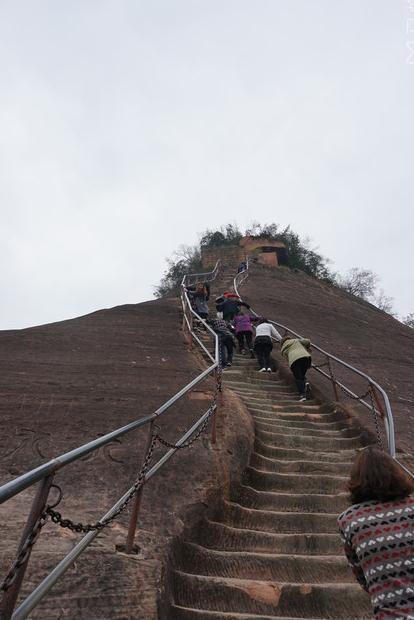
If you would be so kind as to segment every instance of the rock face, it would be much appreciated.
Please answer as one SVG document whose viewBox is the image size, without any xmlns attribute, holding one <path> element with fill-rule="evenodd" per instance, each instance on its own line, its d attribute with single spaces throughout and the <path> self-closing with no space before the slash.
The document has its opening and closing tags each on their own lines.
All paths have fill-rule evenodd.
<svg viewBox="0 0 414 620">
<path fill-rule="evenodd" d="M 208 512 L 198 526 L 175 546 L 175 569 L 171 575 L 173 604 L 166 618 L 189 620 L 213 618 L 370 618 L 371 614 L 369 598 L 355 582 L 342 551 L 336 523 L 338 513 L 347 507 L 345 484 L 355 448 L 361 445 L 359 430 L 348 425 L 345 416 L 333 407 L 322 407 L 313 399 L 298 404 L 297 392 L 277 374 L 258 374 L 256 361 L 238 356 L 231 370 L 225 372 L 225 383 L 244 400 L 255 422 L 255 446 L 241 484 L 234 485 L 231 500 L 223 502 L 219 508 Z"/>
<path fill-rule="evenodd" d="M 206 367 L 196 354 L 189 352 L 181 331 L 180 306 L 175 298 L 104 310 L 76 319 L 24 330 L 0 332 L 0 434 L 1 438 L 0 479 L 3 483 L 57 455 L 154 411 Z M 227 493 L 231 473 L 237 477 L 246 465 L 253 436 L 251 420 L 236 395 L 227 394 L 218 417 L 218 443 L 212 447 L 208 432 L 190 448 L 175 455 L 145 488 L 137 536 L 138 554 L 129 556 L 114 550 L 125 542 L 129 515 L 124 515 L 100 535 L 30 616 L 45 619 L 64 618 L 96 620 L 129 618 L 156 619 L 157 600 L 170 539 L 182 532 L 184 521 L 215 493 Z M 64 496 L 59 508 L 63 515 L 84 522 L 92 522 L 101 517 L 131 484 L 136 475 L 146 438 L 146 431 L 139 430 L 59 472 L 56 478 Z M 30 592 L 47 573 L 82 537 L 48 522 L 35 546 L 22 593 Z M 178 439 L 208 407 L 213 387 L 212 380 L 205 380 L 194 392 L 191 398 L 184 398 L 158 420 L 163 436 L 172 441 Z M 0 539 L 1 577 L 8 570 L 34 492 L 28 491 L 0 506 Z M 165 452 L 165 448 L 157 448 L 154 461 Z"/>
</svg>

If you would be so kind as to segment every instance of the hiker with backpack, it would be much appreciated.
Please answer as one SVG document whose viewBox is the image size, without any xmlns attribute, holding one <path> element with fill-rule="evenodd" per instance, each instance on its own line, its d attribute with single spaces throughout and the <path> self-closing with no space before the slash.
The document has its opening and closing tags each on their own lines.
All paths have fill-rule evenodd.
<svg viewBox="0 0 414 620">
<path fill-rule="evenodd" d="M 219 317 L 208 322 L 217 335 L 219 342 L 220 365 L 223 370 L 229 367 L 231 367 L 233 359 L 234 340 L 230 325 L 223 319 Z"/>
<path fill-rule="evenodd" d="M 257 319 L 257 324 L 253 349 L 257 357 L 260 367 L 259 372 L 271 372 L 270 354 L 273 348 L 272 339 L 279 341 L 283 338 L 271 323 L 267 319 L 263 317 Z"/>
<path fill-rule="evenodd" d="M 310 386 L 306 379 L 306 374 L 311 365 L 311 355 L 310 350 L 311 344 L 309 339 L 299 338 L 284 337 L 281 343 L 281 353 L 287 360 L 290 368 L 294 376 L 299 395 L 299 401 L 305 401 L 309 395 L 310 391 Z"/>
<path fill-rule="evenodd" d="M 234 318 L 233 321 L 236 336 L 239 346 L 239 352 L 242 354 L 246 354 L 248 350 L 251 358 L 254 358 L 253 345 L 253 322 L 255 322 L 259 319 L 243 312 L 241 308 L 238 313 Z M 246 342 L 246 347 L 244 346 L 244 342 Z"/>
</svg>

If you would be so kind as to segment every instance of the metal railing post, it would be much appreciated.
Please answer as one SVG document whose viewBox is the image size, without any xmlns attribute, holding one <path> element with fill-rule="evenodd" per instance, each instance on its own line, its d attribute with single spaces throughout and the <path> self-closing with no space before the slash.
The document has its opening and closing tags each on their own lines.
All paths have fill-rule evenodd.
<svg viewBox="0 0 414 620">
<path fill-rule="evenodd" d="M 134 542 L 138 519 L 142 496 L 145 484 L 145 480 L 135 495 L 132 506 L 126 542 L 125 551 L 128 555 L 132 553 Z M 147 456 L 152 442 L 154 425 L 154 420 L 150 424 L 144 454 L 140 467 L 144 465 L 145 460 Z"/>
<path fill-rule="evenodd" d="M 339 393 L 337 387 L 335 378 L 331 367 L 331 363 L 329 358 L 325 358 L 327 359 L 327 362 L 328 370 L 332 384 L 333 389 L 335 398 L 336 401 L 339 402 Z"/>
<path fill-rule="evenodd" d="M 17 552 L 17 558 L 27 539 L 30 535 L 44 511 L 53 479 L 53 474 L 46 477 L 40 482 L 34 498 L 31 507 L 20 541 Z M 29 546 L 24 560 L 20 566 L 16 567 L 16 575 L 10 586 L 4 593 L 0 606 L 0 620 L 9 620 L 12 616 L 17 600 L 31 554 L 32 546 Z"/>
<path fill-rule="evenodd" d="M 379 397 L 378 392 L 375 386 L 370 383 L 370 387 L 372 396 L 380 414 L 382 420 L 384 424 L 387 438 L 388 449 L 391 454 L 393 449 L 390 444 L 390 434 L 389 421 L 387 417 L 382 403 Z"/>
</svg>

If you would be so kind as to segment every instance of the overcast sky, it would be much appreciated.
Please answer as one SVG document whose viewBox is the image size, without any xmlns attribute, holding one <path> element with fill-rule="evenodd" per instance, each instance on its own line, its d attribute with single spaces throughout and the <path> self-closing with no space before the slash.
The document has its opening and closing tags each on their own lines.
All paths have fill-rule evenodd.
<svg viewBox="0 0 414 620">
<path fill-rule="evenodd" d="M 203 230 L 233 221 L 244 227 L 254 220 L 289 225 L 303 237 L 310 236 L 320 252 L 333 260 L 332 268 L 342 272 L 356 265 L 378 272 L 385 292 L 395 298 L 395 309 L 403 315 L 414 311 L 413 273 L 414 133 L 414 63 L 409 48 L 414 15 L 407 0 L 164 0 L 36 0 L 0 0 L 0 291 L 0 329 L 18 328 L 74 317 L 100 308 L 150 299 L 166 265 L 164 260 L 181 244 L 194 244 Z"/>
</svg>

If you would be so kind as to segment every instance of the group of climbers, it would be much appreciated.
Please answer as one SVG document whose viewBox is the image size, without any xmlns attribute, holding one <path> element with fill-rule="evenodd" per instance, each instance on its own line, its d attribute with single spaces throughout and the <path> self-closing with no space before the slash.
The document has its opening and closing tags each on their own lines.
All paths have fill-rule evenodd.
<svg viewBox="0 0 414 620">
<path fill-rule="evenodd" d="M 231 367 L 232 363 L 236 336 L 240 354 L 250 354 L 251 358 L 257 358 L 259 365 L 259 372 L 272 372 L 270 357 L 274 341 L 280 342 L 282 355 L 286 357 L 289 365 L 294 376 L 299 394 L 299 400 L 304 401 L 310 396 L 309 384 L 306 380 L 306 373 L 311 365 L 310 340 L 306 339 L 283 337 L 271 323 L 264 317 L 257 317 L 249 313 L 250 307 L 247 303 L 242 301 L 238 295 L 232 292 L 225 292 L 215 300 L 217 317 L 209 321 L 209 313 L 208 302 L 210 295 L 210 288 L 207 281 L 186 289 L 194 309 L 201 318 L 209 323 L 219 338 L 221 367 L 225 369 Z"/>
</svg>

